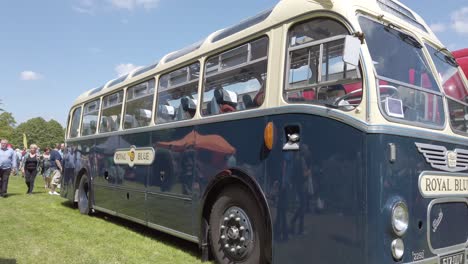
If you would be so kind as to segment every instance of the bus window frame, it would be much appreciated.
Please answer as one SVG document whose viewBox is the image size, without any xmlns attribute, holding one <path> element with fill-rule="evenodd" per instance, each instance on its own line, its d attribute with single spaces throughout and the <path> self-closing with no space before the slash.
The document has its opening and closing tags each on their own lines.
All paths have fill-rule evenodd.
<svg viewBox="0 0 468 264">
<path fill-rule="evenodd" d="M 425 61 L 429 65 L 429 69 L 433 74 L 439 89 L 438 91 L 428 89 L 409 84 L 403 82 L 379 75 L 375 67 L 372 64 L 372 70 L 376 84 L 375 86 L 377 98 L 380 98 L 379 80 L 401 85 L 407 89 L 414 89 L 414 90 L 431 94 L 441 96 L 443 108 L 443 114 L 444 122 L 440 125 L 425 124 L 421 122 L 414 122 L 404 119 L 395 118 L 390 116 L 385 113 L 385 109 L 382 108 L 381 104 L 377 103 L 378 108 L 381 116 L 390 123 L 406 125 L 417 128 L 423 128 L 441 131 L 445 130 L 448 121 L 447 118 L 447 106 L 445 97 L 441 89 L 440 84 L 435 76 L 435 72 L 432 66 L 432 59 L 428 57 L 428 53 L 423 41 L 424 40 L 421 35 L 419 36 L 408 30 L 404 30 L 405 26 L 401 28 L 395 28 L 395 30 L 402 32 L 411 36 L 417 40 L 423 47 L 421 48 Z M 391 22 L 380 19 L 374 15 L 368 13 L 363 10 L 357 10 L 358 13 L 355 18 L 359 21 L 360 16 L 377 23 L 382 23 L 384 22 L 392 24 Z M 367 43 L 364 43 L 367 53 L 372 59 Z M 358 22 L 360 30 L 361 26 Z"/>
<path fill-rule="evenodd" d="M 351 34 L 357 30 L 347 20 L 342 17 L 327 13 L 320 13 L 292 22 L 285 28 L 283 44 L 285 44 L 285 59 L 283 73 L 284 79 L 280 96 L 285 104 L 292 105 L 296 104 L 289 101 L 286 96 L 286 92 L 291 92 L 304 90 L 304 87 L 298 88 L 286 89 L 289 85 L 290 69 L 291 57 L 289 53 L 298 50 L 318 46 L 345 38 L 348 35 L 353 35 Z M 291 29 L 297 25 L 315 20 L 317 19 L 326 19 L 334 21 L 340 24 L 347 30 L 348 34 L 346 35 L 336 35 L 294 46 L 290 46 L 290 35 Z M 360 80 L 362 93 L 359 105 L 353 106 L 353 109 L 348 110 L 337 108 L 336 110 L 343 112 L 351 112 L 363 105 L 363 101 L 366 100 L 365 102 L 367 115 L 370 115 L 370 106 L 368 98 L 369 93 L 369 89 L 365 87 L 367 83 L 367 69 L 362 52 L 362 43 L 361 45 L 361 53 L 359 57 L 359 62 L 357 66 L 355 66 L 359 78 L 355 79 L 345 79 L 330 81 L 321 81 L 322 75 L 322 70 L 324 54 L 321 47 L 321 54 L 319 60 L 320 67 L 318 67 L 318 71 L 317 82 L 308 86 L 309 87 L 316 87 L 340 84 L 348 84 L 356 80 Z M 316 107 L 323 107 L 330 108 L 321 103 L 317 103 L 312 101 L 312 103 L 300 103 Z"/>
<path fill-rule="evenodd" d="M 93 100 L 88 101 L 83 104 L 82 112 L 81 117 L 81 126 L 83 126 L 83 122 L 85 115 L 85 106 L 91 103 L 96 102 L 97 102 L 97 110 L 92 111 L 95 112 L 97 111 L 97 115 L 96 130 L 95 132 L 91 134 L 83 135 L 84 137 L 87 136 L 92 136 L 98 134 L 99 130 L 100 117 L 101 111 L 102 102 L 102 98 L 101 96 L 99 97 L 93 98 Z M 82 127 L 80 127 L 80 136 L 82 132 Z M 86 112 L 89 113 L 91 112 Z"/>
<path fill-rule="evenodd" d="M 150 126 L 157 126 L 176 123 L 181 122 L 193 120 L 197 117 L 200 110 L 200 103 L 196 107 L 195 113 L 193 117 L 189 119 L 179 120 L 174 120 L 166 122 L 160 123 L 156 122 L 158 115 L 159 95 L 159 91 L 160 81 L 162 77 L 182 69 L 188 68 L 187 75 L 190 75 L 190 66 L 191 66 L 197 63 L 199 64 L 198 80 L 195 82 L 195 80 L 191 80 L 182 84 L 178 84 L 173 87 L 162 89 L 161 92 L 171 91 L 172 89 L 182 87 L 194 83 L 197 83 L 197 92 L 198 94 L 196 99 L 200 102 L 200 97 L 201 90 L 200 82 L 205 74 L 203 67 L 205 62 L 201 60 L 205 57 L 197 57 L 197 58 L 176 66 L 177 67 L 172 67 L 163 72 L 158 73 L 155 77 L 156 78 L 155 85 L 154 93 L 155 93 L 154 97 L 152 122 Z"/>
<path fill-rule="evenodd" d="M 269 64 L 271 61 L 270 53 L 272 50 L 270 33 L 272 29 L 268 29 L 249 36 L 238 41 L 231 43 L 213 51 L 203 56 L 203 64 L 201 64 L 200 75 L 200 79 L 201 85 L 199 85 L 199 102 L 197 107 L 199 115 L 203 118 L 212 118 L 217 116 L 221 116 L 258 110 L 264 107 L 266 103 L 267 94 L 269 93 L 268 88 L 268 82 L 271 69 Z M 266 61 L 266 70 L 264 82 L 262 86 L 264 87 L 263 98 L 262 104 L 250 109 L 237 110 L 233 112 L 214 114 L 203 114 L 204 97 L 206 85 L 206 79 L 220 73 L 232 71 L 242 68 L 246 66 L 261 62 L 262 61 Z M 222 54 L 252 43 L 262 39 L 263 38 L 267 39 L 267 45 L 266 56 L 261 58 L 257 58 L 253 60 L 250 60 L 251 56 L 251 49 L 248 47 L 247 62 L 243 63 L 223 69 L 220 58 Z M 209 76 L 207 74 L 207 61 L 217 56 L 218 58 L 218 72 Z M 258 93 L 262 88 L 261 86 L 257 92 Z"/>
<path fill-rule="evenodd" d="M 77 105 L 70 110 L 70 115 L 69 125 L 67 131 L 67 139 L 75 139 L 81 137 L 81 126 L 83 114 L 83 109 L 84 103 Z M 77 109 L 81 108 L 78 125 L 77 134 L 75 137 L 71 137 L 70 133 L 71 133 L 72 126 L 73 120 L 73 115 Z"/>
<path fill-rule="evenodd" d="M 126 97 L 127 88 L 125 85 L 125 87 L 114 90 L 109 93 L 104 94 L 100 96 L 101 98 L 101 106 L 99 116 L 99 125 L 98 129 L 99 129 L 97 134 L 105 134 L 118 132 L 123 130 L 122 117 L 123 119 L 122 115 L 124 114 L 124 110 Z M 122 105 L 121 108 L 120 115 L 119 127 L 118 129 L 114 131 L 102 132 L 100 131 L 100 127 L 102 115 L 102 113 L 104 110 L 114 106 L 116 105 L 104 108 L 104 98 L 108 96 L 110 96 L 119 92 L 123 92 L 122 101 L 120 104 Z"/>
<path fill-rule="evenodd" d="M 121 103 L 123 104 L 122 109 L 124 109 L 123 114 L 121 114 L 121 119 L 120 124 L 121 126 L 118 131 L 123 130 L 127 131 L 129 130 L 147 127 L 153 126 L 154 125 L 154 121 L 153 119 L 155 115 L 154 110 L 154 104 L 155 98 L 157 95 L 156 90 L 156 86 L 158 83 L 156 78 L 154 77 L 157 77 L 153 75 L 149 77 L 131 84 L 123 88 L 124 92 L 124 100 L 126 100 Z M 154 80 L 154 89 L 153 94 L 151 119 L 148 125 L 130 128 L 125 128 L 124 123 L 122 123 L 126 120 L 124 119 L 127 112 L 127 101 L 128 93 L 130 89 L 142 84 L 151 82 L 151 80 Z M 142 96 L 135 98 L 130 99 L 130 102 L 133 101 L 141 99 L 152 95 L 149 93 L 144 96 Z M 146 84 L 146 89 L 148 89 L 150 85 Z M 109 132 L 105 132 L 103 133 L 108 133 L 115 132 L 117 131 L 113 131 Z"/>
<path fill-rule="evenodd" d="M 431 67 L 434 72 L 437 73 L 436 81 L 439 82 L 440 88 L 442 89 L 442 93 L 444 98 L 445 115 L 448 116 L 448 120 L 446 121 L 449 125 L 452 132 L 459 135 L 464 136 L 468 136 L 468 132 L 461 131 L 454 128 L 450 119 L 450 111 L 449 104 L 448 100 L 451 100 L 457 103 L 468 107 L 468 103 L 459 100 L 450 96 L 445 92 L 445 88 L 443 86 L 442 80 L 440 77 L 436 66 L 432 59 L 432 57 L 429 51 L 426 46 L 431 46 L 434 50 L 439 50 L 438 45 L 432 41 L 428 39 L 423 37 L 422 39 L 424 44 L 425 52 L 427 52 L 426 56 L 431 59 L 430 62 Z M 460 74 L 464 71 L 459 68 L 457 66 L 457 73 L 461 76 L 461 81 L 465 83 L 466 87 L 468 87 L 468 83 L 464 81 L 464 77 Z"/>
</svg>

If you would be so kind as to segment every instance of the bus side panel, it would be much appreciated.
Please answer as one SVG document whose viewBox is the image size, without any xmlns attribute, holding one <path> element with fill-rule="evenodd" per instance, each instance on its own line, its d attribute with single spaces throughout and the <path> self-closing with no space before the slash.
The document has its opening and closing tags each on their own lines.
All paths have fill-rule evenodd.
<svg viewBox="0 0 468 264">
<path fill-rule="evenodd" d="M 203 206 L 200 199 L 205 196 L 206 189 L 214 179 L 215 176 L 228 169 L 237 169 L 252 178 L 260 186 L 266 186 L 268 180 L 265 173 L 266 158 L 263 138 L 266 121 L 265 117 L 255 118 L 207 124 L 197 126 L 195 138 L 196 142 L 195 149 L 195 176 L 193 184 L 194 200 L 194 206 L 197 212 L 201 212 Z M 201 219 L 196 219 L 197 235 L 198 233 Z"/>
<path fill-rule="evenodd" d="M 276 141 L 267 161 L 267 179 L 264 188 L 271 208 L 273 227 L 273 263 L 290 263 L 293 257 L 295 263 L 367 263 L 364 255 L 366 244 L 364 237 L 366 231 L 365 212 L 366 207 L 364 146 L 365 134 L 350 126 L 329 118 L 300 114 L 271 116 L 276 129 Z M 283 150 L 288 134 L 296 133 L 300 135 L 299 150 Z"/>
<path fill-rule="evenodd" d="M 155 151 L 155 158 L 153 163 L 149 168 L 149 176 L 147 184 L 147 195 L 146 206 L 148 222 L 154 224 L 158 225 L 193 236 L 195 233 L 193 227 L 193 218 L 192 197 L 195 191 L 192 185 L 194 170 L 194 126 L 171 129 L 158 130 L 150 133 L 151 143 Z"/>
</svg>

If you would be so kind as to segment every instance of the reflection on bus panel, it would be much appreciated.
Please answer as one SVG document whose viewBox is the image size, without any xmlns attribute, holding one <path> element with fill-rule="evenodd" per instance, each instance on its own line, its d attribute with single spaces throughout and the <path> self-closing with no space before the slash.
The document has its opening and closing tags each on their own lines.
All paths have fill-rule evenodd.
<svg viewBox="0 0 468 264">
<path fill-rule="evenodd" d="M 66 163 L 61 195 L 77 203 L 81 213 L 90 214 L 96 210 L 121 217 L 199 244 L 202 260 L 211 259 L 217 263 L 417 263 L 466 263 L 468 232 L 468 98 L 467 81 L 455 59 L 418 15 L 396 0 L 360 0 L 334 1 L 282 0 L 273 8 L 208 36 L 205 40 L 167 55 L 158 63 L 139 69 L 79 96 L 71 107 L 66 136 L 67 148 L 64 159 Z"/>
</svg>

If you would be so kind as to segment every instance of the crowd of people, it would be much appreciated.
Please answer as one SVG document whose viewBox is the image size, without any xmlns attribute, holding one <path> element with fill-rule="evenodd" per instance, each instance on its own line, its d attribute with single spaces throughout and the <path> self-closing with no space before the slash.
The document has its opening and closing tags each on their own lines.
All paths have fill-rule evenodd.
<svg viewBox="0 0 468 264">
<path fill-rule="evenodd" d="M 42 174 L 44 182 L 44 187 L 50 195 L 59 195 L 56 188 L 60 188 L 60 183 L 63 170 L 64 143 L 57 144 L 54 149 L 45 148 L 42 154 L 39 147 L 35 144 L 31 144 L 29 149 L 20 150 L 19 148 L 14 149 L 7 139 L 1 139 L 0 144 L 0 198 L 8 197 L 7 196 L 8 183 L 10 175 L 24 177 L 27 188 L 26 194 L 31 195 L 33 192 L 35 180 L 37 175 Z"/>
</svg>

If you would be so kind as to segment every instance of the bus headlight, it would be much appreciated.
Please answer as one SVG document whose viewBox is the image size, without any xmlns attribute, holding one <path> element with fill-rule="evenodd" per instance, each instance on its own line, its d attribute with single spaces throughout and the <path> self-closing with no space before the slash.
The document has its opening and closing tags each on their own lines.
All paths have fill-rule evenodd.
<svg viewBox="0 0 468 264">
<path fill-rule="evenodd" d="M 401 260 L 402 256 L 403 258 L 404 250 L 404 244 L 402 239 L 398 238 L 394 240 L 393 240 L 391 244 L 391 246 L 392 256 L 393 256 L 395 260 Z"/>
<path fill-rule="evenodd" d="M 391 220 L 393 229 L 395 233 L 399 236 L 401 236 L 407 231 L 409 222 L 409 218 L 408 209 L 405 203 L 401 201 L 395 203 L 392 209 Z"/>
</svg>

